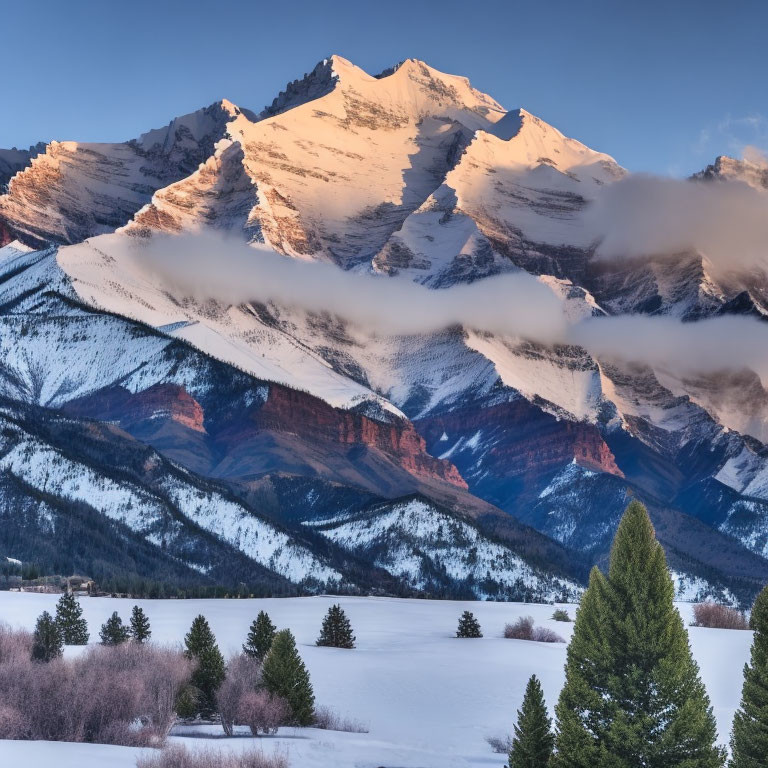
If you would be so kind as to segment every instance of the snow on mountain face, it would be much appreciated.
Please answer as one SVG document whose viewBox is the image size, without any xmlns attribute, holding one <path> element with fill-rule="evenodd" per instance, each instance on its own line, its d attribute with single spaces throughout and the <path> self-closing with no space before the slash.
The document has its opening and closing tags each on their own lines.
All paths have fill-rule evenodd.
<svg viewBox="0 0 768 768">
<path fill-rule="evenodd" d="M 36 145 L 32 146 L 25 150 L 20 150 L 16 148 L 8 149 L 0 149 L 0 195 L 5 194 L 7 191 L 9 182 L 14 175 L 25 168 L 31 163 L 32 159 L 45 150 L 45 143 L 39 143 Z"/>
<path fill-rule="evenodd" d="M 415 60 L 407 60 L 392 73 L 377 80 L 338 56 L 318 67 L 307 80 L 289 87 L 289 92 L 255 123 L 241 116 L 229 126 L 229 134 L 243 149 L 242 165 L 252 182 L 257 201 L 249 215 L 240 222 L 275 248 L 292 256 L 328 259 L 346 267 L 367 263 L 405 219 L 437 188 L 476 129 L 490 126 L 504 114 L 497 102 L 471 88 L 466 79 L 442 74 Z M 162 229 L 165 217 L 176 218 L 175 209 L 186 200 L 209 194 L 221 185 L 220 174 L 204 173 L 175 186 L 171 203 L 159 196 L 151 204 L 156 210 L 135 223 Z"/>
<path fill-rule="evenodd" d="M 692 179 L 707 181 L 727 180 L 732 181 L 741 181 L 758 190 L 768 190 L 768 166 L 764 163 L 752 162 L 748 160 L 739 160 L 723 155 L 717 157 L 714 163 L 708 166 L 702 171 L 693 175 Z"/>
<path fill-rule="evenodd" d="M 232 103 L 224 101 L 174 120 L 165 128 L 151 131 L 138 139 L 122 143 L 103 144 L 54 141 L 11 181 L 7 194 L 0 196 L 0 223 L 16 237 L 33 244 L 80 242 L 87 237 L 111 231 L 127 222 L 151 197 L 154 192 L 188 175 L 213 152 L 214 144 L 225 135 L 227 125 L 236 115 L 246 119 Z"/>
<path fill-rule="evenodd" d="M 555 579 L 530 566 L 504 544 L 491 540 L 480 532 L 475 525 L 420 499 L 385 505 L 367 513 L 346 515 L 306 523 L 344 548 L 357 553 L 363 553 L 378 566 L 386 569 L 414 588 L 437 594 L 449 587 L 464 590 L 476 599 L 555 600 L 571 599 L 581 591 L 578 585 L 565 579 Z"/>
</svg>

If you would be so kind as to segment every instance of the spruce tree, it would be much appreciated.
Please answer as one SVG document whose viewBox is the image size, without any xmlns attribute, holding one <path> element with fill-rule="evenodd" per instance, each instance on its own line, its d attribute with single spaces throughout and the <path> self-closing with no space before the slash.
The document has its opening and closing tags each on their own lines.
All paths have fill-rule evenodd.
<svg viewBox="0 0 768 768">
<path fill-rule="evenodd" d="M 102 626 L 100 632 L 101 643 L 104 645 L 118 645 L 127 641 L 130 637 L 130 629 L 124 625 L 121 618 L 115 610 L 107 621 Z"/>
<path fill-rule="evenodd" d="M 719 768 L 724 762 L 724 752 L 715 746 L 716 728 L 711 706 L 690 651 L 686 629 L 673 603 L 674 589 L 663 551 L 644 506 L 635 500 L 628 506 L 613 541 L 607 578 L 594 568 L 577 614 L 573 636 L 567 652 L 566 679 L 557 707 L 557 766 L 564 768 Z"/>
<path fill-rule="evenodd" d="M 337 604 L 330 607 L 327 614 L 324 618 L 320 634 L 316 642 L 316 646 L 334 647 L 338 648 L 351 649 L 355 647 L 355 637 L 352 632 L 351 626 L 349 621 L 340 605 Z"/>
<path fill-rule="evenodd" d="M 263 661 L 271 646 L 277 629 L 266 612 L 262 610 L 258 615 L 251 625 L 250 630 L 243 648 L 244 653 L 250 657 Z"/>
<path fill-rule="evenodd" d="M 49 613 L 46 611 L 41 614 L 36 623 L 31 654 L 32 660 L 47 663 L 61 656 L 63 651 L 63 639 L 60 626 Z"/>
<path fill-rule="evenodd" d="M 482 634 L 480 625 L 472 612 L 465 610 L 459 620 L 458 628 L 456 634 L 456 638 L 482 638 Z"/>
<path fill-rule="evenodd" d="M 140 644 L 147 642 L 152 635 L 148 618 L 141 607 L 135 605 L 132 610 L 130 622 L 130 633 L 133 640 Z"/>
<path fill-rule="evenodd" d="M 750 625 L 754 631 L 750 662 L 745 665 L 741 704 L 734 718 L 731 740 L 732 757 L 730 764 L 731 768 L 764 768 L 768 762 L 768 586 L 759 594 L 752 611 Z"/>
<path fill-rule="evenodd" d="M 521 709 L 518 712 L 517 722 L 514 727 L 514 736 L 510 750 L 508 768 L 546 768 L 550 765 L 554 743 L 554 735 L 551 728 L 552 724 L 548 714 L 539 680 L 534 674 L 528 681 Z"/>
<path fill-rule="evenodd" d="M 82 616 L 82 608 L 73 592 L 65 592 L 58 601 L 56 609 L 56 621 L 61 630 L 64 643 L 68 645 L 87 645 L 89 638 L 89 634 L 86 620 Z"/>
<path fill-rule="evenodd" d="M 199 615 L 194 620 L 190 630 L 185 639 L 185 655 L 198 663 L 192 675 L 191 682 L 198 692 L 198 699 L 199 714 L 203 717 L 211 717 L 216 711 L 216 693 L 226 677 L 226 667 L 224 658 L 217 645 L 216 640 L 205 617 Z"/>
<path fill-rule="evenodd" d="M 271 647 L 263 663 L 262 673 L 264 686 L 271 693 L 285 699 L 291 712 L 292 720 L 296 725 L 305 726 L 312 724 L 314 717 L 314 694 L 308 672 L 296 649 L 295 640 L 290 630 L 282 630 L 276 634 Z"/>
</svg>

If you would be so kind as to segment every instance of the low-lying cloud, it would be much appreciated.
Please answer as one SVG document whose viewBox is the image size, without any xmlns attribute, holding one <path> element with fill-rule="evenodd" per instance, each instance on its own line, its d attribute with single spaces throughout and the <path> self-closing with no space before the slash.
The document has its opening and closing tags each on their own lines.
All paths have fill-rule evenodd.
<svg viewBox="0 0 768 768">
<path fill-rule="evenodd" d="M 704 254 L 717 272 L 737 270 L 768 269 L 768 194 L 737 181 L 695 182 L 635 174 L 602 188 L 594 201 L 585 209 L 584 224 L 599 242 L 596 255 L 607 260 L 662 254 L 670 255 L 693 250 Z"/>
<path fill-rule="evenodd" d="M 546 344 L 573 344 L 583 347 L 594 357 L 605 360 L 618 359 L 660 366 L 681 375 L 749 367 L 768 381 L 768 324 L 746 317 L 720 317 L 687 324 L 673 318 L 637 315 L 591 318 L 572 324 L 567 323 L 562 302 L 546 285 L 525 272 L 506 274 L 442 290 L 429 289 L 402 278 L 346 272 L 333 265 L 285 257 L 264 246 L 253 246 L 207 233 L 172 237 L 157 237 L 129 246 L 131 255 L 175 296 L 190 296 L 203 300 L 212 299 L 229 304 L 273 302 L 282 307 L 295 307 L 314 313 L 327 312 L 381 334 L 425 334 L 458 324 L 478 331 L 523 338 Z"/>
</svg>

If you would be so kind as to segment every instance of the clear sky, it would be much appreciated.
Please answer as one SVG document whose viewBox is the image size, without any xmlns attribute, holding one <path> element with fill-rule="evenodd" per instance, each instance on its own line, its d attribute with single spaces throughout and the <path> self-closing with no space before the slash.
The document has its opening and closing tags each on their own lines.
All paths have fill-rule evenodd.
<svg viewBox="0 0 768 768">
<path fill-rule="evenodd" d="M 0 66 L 0 147 L 26 146 L 39 140 L 123 141 L 223 97 L 259 111 L 291 80 L 301 76 L 327 55 L 337 52 L 372 74 L 408 57 L 420 58 L 439 70 L 468 76 L 474 86 L 491 94 L 507 108 L 521 106 L 596 149 L 607 152 L 631 170 L 683 176 L 711 162 L 717 154 L 739 154 L 745 143 L 768 150 L 768 3 L 763 0 L 526 0 L 375 0 L 270 0 L 68 0 L 0 0 L 2 43 Z"/>
</svg>

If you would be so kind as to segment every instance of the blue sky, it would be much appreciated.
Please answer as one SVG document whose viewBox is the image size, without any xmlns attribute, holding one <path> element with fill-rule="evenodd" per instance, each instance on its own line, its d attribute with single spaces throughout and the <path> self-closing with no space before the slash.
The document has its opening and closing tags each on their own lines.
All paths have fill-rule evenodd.
<svg viewBox="0 0 768 768">
<path fill-rule="evenodd" d="M 420 58 L 440 70 L 468 76 L 476 87 L 491 94 L 507 108 L 523 107 L 593 147 L 611 154 L 628 169 L 681 176 L 703 167 L 718 154 L 738 154 L 746 143 L 768 150 L 768 45 L 768 3 L 758 0 L 723 3 L 706 0 L 643 1 L 475 0 L 352 2 L 345 0 L 281 1 L 74 0 L 70 2 L 2 0 L 3 44 L 1 74 L 0 147 L 26 146 L 38 140 L 122 141 L 223 97 L 259 111 L 289 81 L 301 76 L 327 55 L 337 52 L 373 74 L 407 57 Z"/>
</svg>

